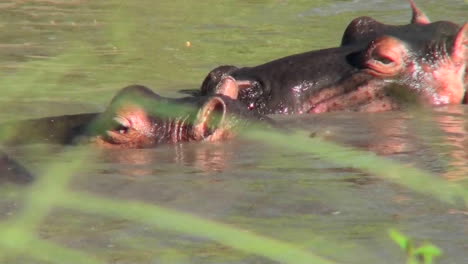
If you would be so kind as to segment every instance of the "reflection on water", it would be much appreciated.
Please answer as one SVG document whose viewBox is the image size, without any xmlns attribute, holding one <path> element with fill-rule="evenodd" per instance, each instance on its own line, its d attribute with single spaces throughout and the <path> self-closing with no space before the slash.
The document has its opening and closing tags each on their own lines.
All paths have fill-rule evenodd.
<svg viewBox="0 0 468 264">
<path fill-rule="evenodd" d="M 221 172 L 228 168 L 238 145 L 235 145 L 231 142 L 217 142 L 215 143 L 204 143 L 178 144 L 161 146 L 157 149 L 132 149 L 117 151 L 114 149 L 107 149 L 102 151 L 102 156 L 103 162 L 122 164 L 119 168 L 119 173 L 135 177 L 155 174 L 155 171 L 151 169 L 153 164 L 162 164 L 180 166 L 190 166 L 207 173 Z"/>
<path fill-rule="evenodd" d="M 314 135 L 353 146 L 417 166 L 423 169 L 442 175 L 448 179 L 460 181 L 466 179 L 467 159 L 467 125 L 466 120 L 467 110 L 466 106 L 447 106 L 433 109 L 422 109 L 413 111 L 380 113 L 376 114 L 360 113 L 333 113 L 316 116 L 280 117 L 280 121 L 308 130 L 313 131 Z"/>
<path fill-rule="evenodd" d="M 466 108 L 456 107 L 446 108 L 446 111 L 441 111 L 435 118 L 436 121 L 440 126 L 445 138 L 445 143 L 441 144 L 450 147 L 449 153 L 447 153 L 449 160 L 447 165 L 449 166 L 448 171 L 442 175 L 449 180 L 457 181 L 468 180 L 468 170 L 467 163 L 468 157 L 467 153 L 468 145 L 468 127 L 466 119 L 468 112 Z"/>
</svg>

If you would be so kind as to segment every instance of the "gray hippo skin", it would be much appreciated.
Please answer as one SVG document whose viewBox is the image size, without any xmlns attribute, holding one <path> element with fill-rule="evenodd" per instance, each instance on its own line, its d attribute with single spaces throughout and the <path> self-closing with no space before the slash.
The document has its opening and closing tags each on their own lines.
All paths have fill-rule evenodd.
<svg viewBox="0 0 468 264">
<path fill-rule="evenodd" d="M 222 80 L 227 77 L 234 78 L 240 90 L 238 98 L 248 109 L 264 114 L 315 113 L 334 111 L 366 111 L 371 112 L 398 109 L 408 104 L 439 105 L 462 103 L 468 78 L 467 70 L 468 50 L 468 24 L 461 26 L 448 21 L 441 21 L 430 23 L 426 16 L 410 1 L 413 11 L 413 18 L 410 24 L 401 26 L 387 25 L 368 17 L 360 17 L 353 20 L 346 29 L 342 41 L 342 45 L 338 47 L 308 52 L 285 57 L 257 66 L 239 68 L 235 66 L 225 65 L 216 68 L 210 72 L 202 83 L 199 94 L 208 95 L 216 93 Z"/>
</svg>

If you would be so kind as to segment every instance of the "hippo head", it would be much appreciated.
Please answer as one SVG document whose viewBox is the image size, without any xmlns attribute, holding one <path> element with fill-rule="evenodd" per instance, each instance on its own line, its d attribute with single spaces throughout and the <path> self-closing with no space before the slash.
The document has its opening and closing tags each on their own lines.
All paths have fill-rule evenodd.
<svg viewBox="0 0 468 264">
<path fill-rule="evenodd" d="M 439 21 L 431 23 L 427 16 L 415 5 L 414 1 L 410 0 L 413 13 L 410 25 L 388 25 L 377 21 L 369 17 L 360 17 L 353 20 L 345 30 L 342 40 L 342 46 L 369 43 L 362 63 L 369 73 L 378 78 L 393 80 L 397 79 L 399 83 L 403 84 L 422 96 L 425 101 L 432 105 L 455 104 L 462 102 L 468 83 L 468 23 L 461 26 L 449 21 Z"/>
<path fill-rule="evenodd" d="M 409 41 L 403 40 L 390 35 L 384 35 L 377 38 L 371 42 L 363 55 L 363 65 L 368 73 L 378 78 L 385 80 L 391 80 L 406 86 L 412 91 L 420 95 L 423 100 L 431 105 L 458 104 L 462 102 L 464 96 L 466 83 L 467 51 L 466 46 L 468 42 L 468 24 L 465 24 L 457 33 L 427 42 L 420 42 L 416 39 Z"/>
<path fill-rule="evenodd" d="M 173 99 L 163 98 L 144 86 L 133 85 L 125 88 L 115 96 L 107 110 L 96 120 L 101 132 L 97 137 L 96 143 L 101 146 L 128 148 L 139 148 L 152 147 L 165 143 L 171 143 L 195 141 L 217 141 L 234 137 L 240 127 L 254 120 L 266 120 L 267 118 L 247 111 L 232 97 L 236 97 L 236 91 L 226 89 L 215 95 L 203 97 L 190 97 L 179 99 Z M 237 88 L 227 84 L 230 80 L 224 82 L 224 88 Z"/>
<path fill-rule="evenodd" d="M 265 114 L 318 113 L 334 111 L 365 111 L 372 112 L 399 109 L 409 104 L 420 103 L 428 105 L 458 104 L 462 102 L 465 92 L 468 78 L 467 69 L 468 51 L 467 47 L 468 37 L 468 28 L 466 24 L 462 26 L 446 21 L 431 22 L 411 1 L 413 12 L 412 24 L 398 26 L 383 24 L 369 17 L 360 17 L 351 22 L 344 34 L 341 46 L 337 47 L 300 53 L 281 58 L 254 67 L 239 67 L 224 65 L 214 69 L 206 76 L 199 93 L 203 95 L 215 94 L 223 78 L 231 77 L 235 79 L 239 90 L 238 98 L 248 109 Z"/>
</svg>

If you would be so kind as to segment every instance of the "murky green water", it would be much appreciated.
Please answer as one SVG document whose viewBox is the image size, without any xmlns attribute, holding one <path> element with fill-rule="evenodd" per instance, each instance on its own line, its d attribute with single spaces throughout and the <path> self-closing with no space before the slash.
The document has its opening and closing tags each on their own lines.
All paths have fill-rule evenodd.
<svg viewBox="0 0 468 264">
<path fill-rule="evenodd" d="M 182 96 L 176 90 L 197 88 L 208 71 L 220 64 L 253 65 L 289 54 L 338 45 L 344 28 L 355 16 L 368 15 L 388 23 L 406 23 L 411 15 L 406 1 L 357 0 L 353 1 L 252 0 L 234 1 L 147 1 L 0 1 L 0 90 L 0 120 L 6 120 L 102 110 L 117 90 L 131 83 L 145 84 L 165 96 Z M 468 221 L 466 209 L 447 205 L 372 175 L 323 161 L 311 155 L 291 153 L 260 143 L 238 139 L 215 144 L 194 143 L 140 150 L 104 151 L 96 157 L 97 168 L 75 175 L 71 188 L 116 198 L 140 200 L 188 212 L 292 243 L 341 263 L 404 263 L 403 255 L 387 236 L 387 229 L 394 226 L 419 241 L 430 241 L 445 250 L 440 263 L 468 263 Z M 399 112 L 372 114 L 341 113 L 310 116 L 275 117 L 286 126 L 303 129 L 337 142 L 368 150 L 427 170 L 445 179 L 468 187 L 468 143 L 467 106 L 440 108 L 433 113 Z M 57 209 L 39 229 L 40 237 L 102 257 L 113 263 L 270 263 L 269 260 L 245 254 L 213 242 L 152 228 L 131 222 Z M 466 21 L 468 5 L 462 1 L 418 1 L 421 8 L 434 20 L 447 19 L 460 23 Z M 41 155 L 27 155 L 44 146 L 10 147 L 7 152 L 33 169 L 56 159 L 61 151 L 55 147 Z M 5 217 L 16 213 L 19 203 L 3 202 L 0 212 Z M 18 263 L 33 263 L 24 259 L 14 259 Z"/>
</svg>

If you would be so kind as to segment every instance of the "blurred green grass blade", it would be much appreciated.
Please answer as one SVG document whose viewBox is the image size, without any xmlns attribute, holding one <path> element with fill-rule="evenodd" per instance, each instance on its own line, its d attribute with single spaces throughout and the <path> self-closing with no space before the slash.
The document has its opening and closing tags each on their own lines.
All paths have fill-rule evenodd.
<svg viewBox="0 0 468 264">
<path fill-rule="evenodd" d="M 234 228 L 227 225 L 208 220 L 202 219 L 196 216 L 167 209 L 160 207 L 139 202 L 119 200 L 119 201 L 71 192 L 67 194 L 67 199 L 60 200 L 60 205 L 86 212 L 123 218 L 165 229 L 193 235 L 216 241 L 242 251 L 265 257 L 282 263 L 301 264 L 330 264 L 334 262 L 325 259 L 287 243 L 258 235 L 251 232 Z"/>
<path fill-rule="evenodd" d="M 83 151 L 64 151 L 59 160 L 53 164 L 49 165 L 45 171 L 30 188 L 25 199 L 25 205 L 21 212 L 15 217 L 3 223 L 0 227 L 0 231 L 3 235 L 0 239 L 0 245 L 12 253 L 25 254 L 34 258 L 48 261 L 54 263 L 102 263 L 94 258 L 89 257 L 78 251 L 68 249 L 34 237 L 35 230 L 52 209 L 56 206 L 57 200 L 66 199 L 67 194 L 65 190 L 70 179 L 74 172 L 78 171 L 82 168 L 83 160 L 90 154 Z"/>
<path fill-rule="evenodd" d="M 431 244 L 427 243 L 423 245 L 415 250 L 414 253 L 415 256 L 419 256 L 424 259 L 424 264 L 429 264 L 433 263 L 434 258 L 442 255 L 442 250 Z"/>
<path fill-rule="evenodd" d="M 389 231 L 389 235 L 394 242 L 399 245 L 399 246 L 402 250 L 406 250 L 409 246 L 410 242 L 409 238 L 408 238 L 403 234 L 397 230 L 393 229 L 390 229 Z"/>
<path fill-rule="evenodd" d="M 11 221 L 16 227 L 20 227 L 33 232 L 37 225 L 46 217 L 50 210 L 54 207 L 57 200 L 66 199 L 66 195 L 65 190 L 74 172 L 78 171 L 82 168 L 83 160 L 85 159 L 86 155 L 85 151 L 71 151 L 61 153 L 61 159 L 48 167 L 36 181 L 27 194 L 25 201 L 25 205 L 22 211 L 14 218 Z"/>
<path fill-rule="evenodd" d="M 466 207 L 468 204 L 468 190 L 455 183 L 442 180 L 431 174 L 417 168 L 403 165 L 391 160 L 377 156 L 375 153 L 363 151 L 343 146 L 317 138 L 309 138 L 306 133 L 302 132 L 286 134 L 258 129 L 252 129 L 242 134 L 247 138 L 258 141 L 261 141 L 273 146 L 281 147 L 281 151 L 289 150 L 313 154 L 322 159 L 331 162 L 347 167 L 359 169 L 395 182 L 421 193 L 431 195 L 442 201 L 453 204 L 463 201 Z"/>
</svg>

